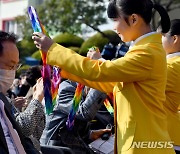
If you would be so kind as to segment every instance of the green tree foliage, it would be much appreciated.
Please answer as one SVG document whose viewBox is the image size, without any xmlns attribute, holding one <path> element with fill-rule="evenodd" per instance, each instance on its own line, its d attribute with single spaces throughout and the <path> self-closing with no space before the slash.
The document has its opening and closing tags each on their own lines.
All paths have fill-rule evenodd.
<svg viewBox="0 0 180 154">
<path fill-rule="evenodd" d="M 42 23 L 46 28 L 49 33 L 50 34 L 69 32 L 72 34 L 80 34 L 84 32 L 89 32 L 88 26 L 89 27 L 91 27 L 91 30 L 95 30 L 101 32 L 98 28 L 98 26 L 103 24 L 106 23 L 107 18 L 105 14 L 105 10 L 106 10 L 104 1 L 107 1 L 105 0 L 88 0 L 90 1 L 82 0 L 47 0 L 40 6 L 36 7 L 37 12 L 40 19 Z M 27 41 L 31 41 L 31 37 L 33 32 L 29 18 L 26 10 L 24 16 L 18 16 L 16 19 L 17 24 L 18 22 L 19 27 L 22 31 L 23 39 Z M 29 53 L 31 54 L 37 50 L 33 50 L 29 52 L 29 51 L 24 49 L 24 45 L 21 45 L 21 43 L 19 43 L 19 47 L 21 54 L 21 59 L 25 56 L 29 56 Z M 82 44 L 82 40 L 77 38 L 79 43 L 80 41 Z M 58 42 L 61 43 L 63 42 Z M 75 45 L 70 45 L 73 46 Z"/>
<path fill-rule="evenodd" d="M 112 42 L 114 41 L 113 38 L 110 38 L 99 29 L 98 26 L 103 24 L 106 23 L 106 19 L 107 19 L 106 13 L 105 2 L 108 2 L 108 0 L 53 0 L 45 0 L 42 6 L 37 7 L 38 14 L 40 18 L 40 19 L 47 29 L 47 31 L 51 34 L 53 34 L 57 32 L 69 32 L 72 34 L 81 33 L 89 31 L 89 27 L 90 27 L 96 31 L 98 31 L 103 37 L 107 38 Z M 24 39 L 31 42 L 31 37 L 33 32 L 26 10 L 26 15 L 22 16 L 18 16 L 16 19 L 17 23 L 18 23 L 23 35 L 23 39 Z M 164 6 L 168 12 L 180 8 L 180 0 L 152 0 L 155 2 Z M 30 51 L 25 49 L 27 47 L 31 47 L 31 45 L 25 45 L 27 46 L 22 45 L 23 47 L 20 46 L 21 51 L 20 49 L 21 59 L 23 55 L 24 56 L 27 56 L 35 51 L 34 49 Z M 153 18 L 152 22 L 153 28 L 157 28 L 157 16 L 155 19 L 155 12 L 153 12 Z"/>
<path fill-rule="evenodd" d="M 105 44 L 109 43 L 110 42 L 109 39 L 106 38 L 101 35 L 101 33 L 98 33 L 88 39 L 83 43 L 79 52 L 82 55 L 86 56 L 88 49 L 92 47 L 93 46 L 95 46 L 99 48 L 101 52 Z M 114 31 L 108 30 L 103 32 L 110 38 L 113 38 L 114 42 L 114 44 L 118 44 L 121 41 L 119 37 Z"/>
<path fill-rule="evenodd" d="M 39 16 L 43 23 L 45 24 L 48 31 L 57 32 L 66 32 L 74 34 L 78 33 L 82 33 L 83 30 L 87 30 L 87 27 L 90 27 L 94 29 L 98 29 L 97 27 L 102 24 L 106 23 L 105 12 L 106 11 L 105 4 L 104 0 L 54 0 L 46 0 L 38 10 Z"/>
<path fill-rule="evenodd" d="M 20 41 L 17 43 L 17 46 L 20 52 L 20 58 L 23 60 L 24 57 L 29 56 L 37 50 L 37 49 L 32 40 L 33 39 L 30 40 L 24 39 Z"/>
<path fill-rule="evenodd" d="M 38 59 L 36 60 L 41 60 L 41 55 L 39 50 L 35 52 L 30 56 L 33 58 Z"/>
<path fill-rule="evenodd" d="M 39 50 L 35 52 L 30 56 L 33 58 L 38 59 L 36 60 L 41 60 L 41 55 Z M 69 46 L 71 47 L 67 47 L 70 49 L 78 53 L 79 53 L 80 49 L 79 47 Z"/>
<path fill-rule="evenodd" d="M 27 16 L 28 15 L 23 15 L 25 16 L 20 16 L 16 17 L 16 21 L 18 24 L 20 30 L 21 28 L 21 34 L 22 32 L 23 39 L 17 43 L 17 46 L 20 52 L 20 58 L 23 59 L 25 58 L 23 57 L 29 56 L 34 52 L 37 50 L 36 46 L 35 46 L 31 37 L 32 37 L 33 31 L 29 20 Z"/>
<path fill-rule="evenodd" d="M 75 51 L 75 52 L 79 52 L 81 46 L 84 41 L 81 37 L 71 34 L 67 33 L 62 33 L 64 34 L 59 34 L 54 37 L 53 39 L 55 42 L 60 44 Z M 31 57 L 36 59 L 39 60 L 41 59 L 41 56 L 39 50 L 35 52 L 31 55 Z"/>
<path fill-rule="evenodd" d="M 27 10 L 25 13 L 25 15 L 17 16 L 15 19 L 18 25 L 19 29 L 20 29 L 23 36 L 23 39 L 28 40 L 32 40 L 31 37 L 33 33 L 33 32 L 29 18 L 27 14 Z"/>
<path fill-rule="evenodd" d="M 28 69 L 31 67 L 28 65 L 23 65 L 21 68 L 16 71 L 16 77 L 18 77 Z"/>
<path fill-rule="evenodd" d="M 77 47 L 69 46 L 71 47 L 67 47 L 70 49 L 78 53 L 79 53 L 80 49 L 81 48 Z"/>
<path fill-rule="evenodd" d="M 72 34 L 67 33 L 64 33 L 56 35 L 53 39 L 55 42 L 60 44 L 66 47 L 72 46 L 76 47 L 80 47 L 84 41 L 82 38 Z"/>
<path fill-rule="evenodd" d="M 90 30 L 86 27 L 90 27 L 96 31 L 100 32 L 104 37 L 106 37 L 101 31 L 98 27 L 98 26 L 103 24 L 106 23 L 107 18 L 105 4 L 109 0 L 88 0 L 90 1 L 84 0 L 45 0 L 43 4 L 40 6 L 36 8 L 38 12 L 40 19 L 47 29 L 50 34 L 53 34 L 57 32 L 69 32 L 73 34 L 78 33 L 82 33 Z M 26 15 L 22 16 L 18 16 L 16 19 L 19 25 L 23 35 L 25 39 L 31 37 L 33 31 L 32 30 L 29 19 L 27 15 L 27 11 L 26 10 Z M 168 12 L 180 8 L 180 0 L 153 0 L 154 2 L 164 6 Z M 153 12 L 153 17 L 152 24 L 154 28 L 158 20 L 155 17 L 155 12 Z"/>
</svg>

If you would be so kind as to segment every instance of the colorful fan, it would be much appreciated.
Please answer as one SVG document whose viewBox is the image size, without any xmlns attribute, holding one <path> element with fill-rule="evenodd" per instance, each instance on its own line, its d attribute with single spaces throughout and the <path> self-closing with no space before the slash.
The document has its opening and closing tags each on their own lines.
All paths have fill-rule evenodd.
<svg viewBox="0 0 180 154">
<path fill-rule="evenodd" d="M 42 51 L 40 51 L 43 63 L 43 67 L 42 74 L 44 86 L 44 93 L 45 99 L 46 113 L 49 114 L 53 111 L 53 109 L 58 88 L 60 81 L 60 74 L 58 69 L 53 69 L 52 84 L 51 83 L 51 66 L 46 64 L 46 53 Z M 31 6 L 29 7 L 28 8 L 28 13 L 34 32 L 41 32 L 48 36 L 49 36 L 45 29 L 45 28 L 41 23 L 39 19 L 35 9 Z"/>
</svg>

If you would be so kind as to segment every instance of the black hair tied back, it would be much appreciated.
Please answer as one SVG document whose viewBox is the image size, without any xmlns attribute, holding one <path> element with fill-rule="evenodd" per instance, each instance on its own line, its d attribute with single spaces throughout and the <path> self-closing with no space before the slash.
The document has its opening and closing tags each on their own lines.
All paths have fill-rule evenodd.
<svg viewBox="0 0 180 154">
<path fill-rule="evenodd" d="M 161 31 L 162 33 L 166 33 L 169 31 L 170 27 L 170 19 L 168 14 L 164 8 L 161 5 L 155 4 L 150 0 L 110 0 L 107 10 L 107 14 L 109 18 L 118 18 L 122 13 L 122 16 L 129 16 L 133 14 L 134 13 L 140 15 L 144 20 L 147 24 L 149 24 L 151 20 L 152 14 L 152 9 L 153 7 L 156 11 L 157 10 L 161 17 Z"/>
<path fill-rule="evenodd" d="M 170 19 L 168 14 L 164 8 L 160 5 L 156 4 L 154 4 L 153 7 L 156 11 L 157 10 L 161 17 L 161 32 L 163 33 L 167 33 L 169 31 L 170 27 Z"/>
</svg>

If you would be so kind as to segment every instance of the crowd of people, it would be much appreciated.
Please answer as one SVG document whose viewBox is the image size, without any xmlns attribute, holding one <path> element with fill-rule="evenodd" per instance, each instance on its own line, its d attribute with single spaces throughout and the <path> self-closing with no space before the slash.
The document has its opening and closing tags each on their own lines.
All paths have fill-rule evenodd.
<svg viewBox="0 0 180 154">
<path fill-rule="evenodd" d="M 18 78 L 15 78 L 15 72 L 20 67 L 19 60 L 19 52 L 16 46 L 16 36 L 0 30 L 0 139 L 0 154 L 33 154 L 44 153 L 41 148 L 47 145 L 50 150 L 56 147 L 66 147 L 76 154 L 90 154 L 96 153 L 88 145 L 95 140 L 101 138 L 105 134 L 115 134 L 114 151 L 115 154 L 174 154 L 180 152 L 180 83 L 179 79 L 180 75 L 180 19 L 175 19 L 170 21 L 168 14 L 162 6 L 155 4 L 150 0 L 113 0 L 109 2 L 107 10 L 108 17 L 114 21 L 114 28 L 123 42 L 131 42 L 129 47 L 124 43 L 117 47 L 112 46 L 112 44 L 106 45 L 103 51 L 89 50 L 86 57 L 82 56 L 75 52 L 56 43 L 44 34 L 35 32 L 32 37 L 36 46 L 47 54 L 47 63 L 52 66 L 57 66 L 61 68 L 61 76 L 64 80 L 60 83 L 56 100 L 52 113 L 46 114 L 45 109 L 43 80 L 41 76 L 41 66 L 35 66 L 31 67 Z M 79 83 L 83 84 L 82 96 L 76 113 L 73 130 L 69 130 L 66 125 L 69 114 L 72 108 L 76 89 Z M 157 10 L 161 17 L 161 25 L 157 31 L 153 31 L 150 24 L 153 9 Z M 105 104 L 105 100 L 109 101 L 114 110 L 113 115 L 109 112 Z M 108 129 L 106 125 L 111 125 L 113 129 Z M 113 98 L 109 97 L 109 94 L 113 94 Z M 117 52 L 110 52 L 115 49 Z M 140 143 L 142 146 L 136 146 Z"/>
</svg>

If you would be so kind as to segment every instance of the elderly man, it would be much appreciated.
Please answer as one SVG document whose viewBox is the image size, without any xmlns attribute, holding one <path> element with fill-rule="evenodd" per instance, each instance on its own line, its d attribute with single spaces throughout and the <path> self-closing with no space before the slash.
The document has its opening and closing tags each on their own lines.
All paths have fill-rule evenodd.
<svg viewBox="0 0 180 154">
<path fill-rule="evenodd" d="M 15 72 L 18 67 L 19 57 L 19 52 L 16 46 L 16 40 L 15 36 L 2 31 L 0 31 L 0 153 L 7 154 L 34 154 L 39 153 L 34 147 L 30 139 L 24 136 L 22 132 L 23 132 L 21 128 L 26 127 L 27 127 L 26 124 L 21 124 L 19 127 L 19 122 L 16 122 L 14 115 L 14 110 L 12 109 L 15 109 L 12 105 L 7 99 L 4 94 L 5 94 L 12 84 L 15 77 Z M 33 98 L 34 104 L 37 106 L 42 104 L 38 102 L 41 102 L 43 97 L 43 91 L 42 80 L 40 79 L 36 84 L 34 93 Z M 27 117 L 27 114 L 22 114 L 20 115 L 21 119 Z M 37 108 L 36 110 L 33 110 L 31 114 L 37 112 Z M 31 127 L 31 125 L 28 126 Z"/>
</svg>

